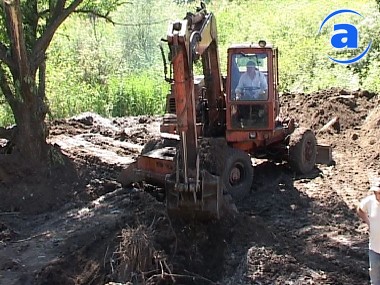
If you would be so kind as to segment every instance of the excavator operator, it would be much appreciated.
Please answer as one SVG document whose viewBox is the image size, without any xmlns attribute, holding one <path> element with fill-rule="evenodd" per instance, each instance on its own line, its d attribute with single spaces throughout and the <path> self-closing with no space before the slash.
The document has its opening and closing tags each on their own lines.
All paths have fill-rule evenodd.
<svg viewBox="0 0 380 285">
<path fill-rule="evenodd" d="M 241 76 L 238 84 L 235 90 L 237 100 L 265 100 L 267 96 L 267 92 L 268 86 L 266 78 L 264 74 L 257 69 L 255 63 L 252 61 L 248 61 L 246 65 L 247 71 Z"/>
<path fill-rule="evenodd" d="M 242 74 L 235 89 L 235 100 L 254 101 L 260 101 L 267 100 L 268 94 L 267 92 L 268 86 L 265 74 L 259 71 L 254 61 L 250 60 L 246 64 L 246 72 Z M 242 128 L 249 127 L 265 127 L 267 124 L 265 106 L 261 105 L 234 105 L 232 109 L 232 123 L 234 127 Z"/>
</svg>

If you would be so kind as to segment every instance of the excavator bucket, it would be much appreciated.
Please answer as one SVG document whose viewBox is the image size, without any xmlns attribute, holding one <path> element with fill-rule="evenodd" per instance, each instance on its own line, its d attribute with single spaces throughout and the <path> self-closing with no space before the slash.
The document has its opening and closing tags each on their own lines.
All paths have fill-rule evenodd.
<svg viewBox="0 0 380 285">
<path fill-rule="evenodd" d="M 197 218 L 214 218 L 219 219 L 222 214 L 222 209 L 224 208 L 223 191 L 221 180 L 219 176 L 212 175 L 207 171 L 203 170 L 201 173 L 201 187 L 200 191 L 184 191 L 180 184 L 176 183 L 176 175 L 175 173 L 167 175 L 165 183 L 167 206 L 168 212 L 175 217 L 177 215 L 182 217 Z"/>
<path fill-rule="evenodd" d="M 174 160 L 175 152 L 175 148 L 171 147 L 165 147 L 156 149 L 144 154 L 140 155 L 135 162 L 131 164 L 125 169 L 121 171 L 118 180 L 123 186 L 128 186 L 135 182 L 143 181 L 156 185 L 160 185 L 165 187 L 168 212 L 173 216 L 188 217 L 200 219 L 219 219 L 228 207 L 227 203 L 223 194 L 223 184 L 220 177 L 212 174 L 205 170 L 201 170 L 199 179 L 200 183 L 198 191 L 195 189 L 189 190 L 187 185 L 183 183 L 178 183 L 177 174 Z"/>
</svg>

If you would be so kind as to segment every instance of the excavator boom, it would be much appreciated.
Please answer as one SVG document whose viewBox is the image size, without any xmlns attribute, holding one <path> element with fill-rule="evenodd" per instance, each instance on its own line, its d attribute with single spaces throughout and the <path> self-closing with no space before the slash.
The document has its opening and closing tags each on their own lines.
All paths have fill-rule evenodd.
<svg viewBox="0 0 380 285">
<path fill-rule="evenodd" d="M 167 31 L 167 41 L 170 52 L 169 56 L 173 77 L 171 81 L 171 94 L 175 102 L 175 114 L 176 125 L 174 133 L 180 138 L 174 148 L 162 145 L 140 155 L 135 163 L 122 172 L 120 180 L 126 184 L 133 181 L 143 180 L 165 185 L 168 211 L 178 212 L 182 215 L 203 215 L 219 217 L 223 203 L 223 195 L 221 179 L 201 167 L 199 145 L 199 140 L 214 132 L 219 127 L 224 125 L 226 115 L 223 113 L 224 97 L 217 44 L 216 22 L 212 13 L 207 13 L 203 5 L 195 14 L 189 12 L 184 19 L 170 22 Z M 201 60 L 203 72 L 202 98 L 200 98 L 194 82 L 193 66 L 196 60 Z M 197 107 L 202 100 L 205 119 L 200 122 L 197 118 Z"/>
<path fill-rule="evenodd" d="M 203 213 L 219 217 L 222 203 L 222 189 L 220 179 L 206 170 L 200 168 L 200 159 L 198 145 L 198 139 L 206 134 L 197 132 L 196 107 L 196 98 L 194 82 L 193 66 L 195 61 L 202 57 L 203 75 L 205 80 L 204 99 L 208 106 L 208 120 L 202 122 L 202 130 L 212 129 L 220 119 L 220 114 L 217 103 L 223 95 L 216 37 L 216 26 L 214 17 L 202 7 L 196 14 L 188 13 L 184 20 L 172 22 L 169 26 L 167 39 L 170 50 L 171 61 L 173 72 L 172 88 L 174 95 L 176 106 L 177 133 L 180 138 L 180 143 L 177 148 L 175 164 L 176 171 L 166 177 L 165 186 L 167 197 L 167 207 L 169 211 L 179 211 L 182 216 L 186 212 L 190 214 Z"/>
</svg>

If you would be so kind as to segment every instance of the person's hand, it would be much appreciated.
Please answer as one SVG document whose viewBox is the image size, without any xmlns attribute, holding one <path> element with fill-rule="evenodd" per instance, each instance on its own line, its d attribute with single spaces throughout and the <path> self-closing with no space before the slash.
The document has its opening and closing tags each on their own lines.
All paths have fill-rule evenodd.
<svg viewBox="0 0 380 285">
<path fill-rule="evenodd" d="M 268 97 L 267 91 L 268 90 L 264 89 L 262 90 L 261 91 L 260 95 L 261 99 L 262 99 L 266 100 Z"/>
<path fill-rule="evenodd" d="M 236 105 L 232 105 L 231 107 L 231 111 L 232 115 L 235 115 L 237 112 L 237 106 Z"/>
</svg>

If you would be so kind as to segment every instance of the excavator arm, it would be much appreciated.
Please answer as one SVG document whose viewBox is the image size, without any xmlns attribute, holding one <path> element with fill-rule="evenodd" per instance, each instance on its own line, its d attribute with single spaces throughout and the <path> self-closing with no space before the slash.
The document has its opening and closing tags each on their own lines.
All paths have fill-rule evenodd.
<svg viewBox="0 0 380 285">
<path fill-rule="evenodd" d="M 167 208 L 170 213 L 178 213 L 182 216 L 206 216 L 219 217 L 224 203 L 223 199 L 222 182 L 219 176 L 213 175 L 207 170 L 202 168 L 201 155 L 202 147 L 198 145 L 201 139 L 210 136 L 215 137 L 215 131 L 225 126 L 225 101 L 221 76 L 217 43 L 216 24 L 213 14 L 207 12 L 203 4 L 195 13 L 188 13 L 184 19 L 170 22 L 167 31 L 167 42 L 169 49 L 169 59 L 171 67 L 172 78 L 168 79 L 171 85 L 171 96 L 175 101 L 175 132 L 179 137 L 179 142 L 175 148 L 162 145 L 141 154 L 136 161 L 121 173 L 119 179 L 124 185 L 143 180 L 157 184 L 165 185 Z M 199 97 L 196 93 L 193 70 L 194 64 L 199 59 L 202 63 L 204 87 L 202 89 L 202 103 L 204 115 L 202 121 L 197 121 L 197 108 L 199 103 Z M 219 135 L 224 136 L 223 129 Z"/>
<path fill-rule="evenodd" d="M 207 136 L 210 130 L 216 130 L 218 125 L 224 124 L 225 117 L 221 113 L 223 107 L 224 97 L 217 45 L 216 23 L 213 14 L 206 12 L 204 5 L 194 14 L 188 13 L 184 19 L 175 21 L 169 24 L 167 35 L 167 40 L 170 51 L 170 57 L 173 75 L 172 86 L 172 93 L 175 99 L 177 127 L 177 133 L 180 138 L 180 144 L 177 149 L 175 173 L 167 176 L 165 185 L 167 196 L 168 209 L 174 209 L 194 211 L 209 212 L 213 215 L 219 216 L 219 209 L 221 205 L 221 198 L 222 194 L 219 177 L 212 175 L 205 170 L 200 168 L 200 161 L 198 145 L 198 137 L 196 117 L 196 99 L 193 70 L 195 61 L 201 60 L 205 85 L 204 90 L 204 100 L 207 106 L 207 120 L 201 122 L 203 132 L 200 136 Z"/>
<path fill-rule="evenodd" d="M 180 148 L 183 173 L 181 174 L 187 186 L 187 190 L 194 191 L 200 185 L 189 183 L 192 181 L 199 181 L 199 165 L 197 156 L 198 140 L 196 128 L 195 94 L 193 68 L 194 62 L 201 58 L 205 83 L 205 97 L 208 108 L 207 122 L 202 122 L 204 131 L 207 136 L 207 130 L 215 130 L 216 126 L 223 123 L 224 116 L 221 116 L 220 107 L 223 100 L 222 82 L 218 56 L 216 26 L 215 18 L 212 13 L 207 13 L 203 5 L 195 14 L 188 13 L 185 19 L 175 21 L 169 24 L 167 35 L 167 40 L 169 48 L 173 74 L 172 88 L 174 93 L 176 107 L 177 131 L 180 137 Z"/>
</svg>

